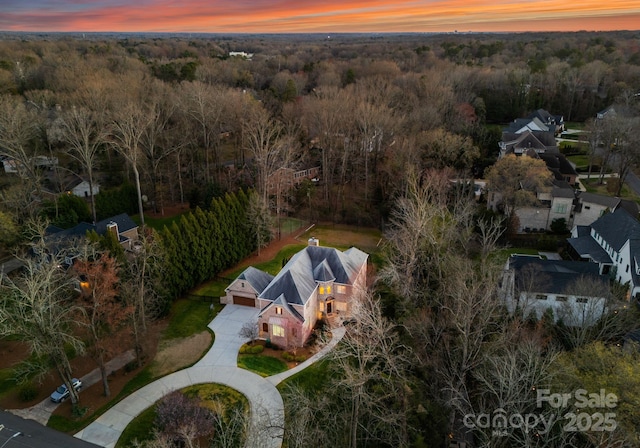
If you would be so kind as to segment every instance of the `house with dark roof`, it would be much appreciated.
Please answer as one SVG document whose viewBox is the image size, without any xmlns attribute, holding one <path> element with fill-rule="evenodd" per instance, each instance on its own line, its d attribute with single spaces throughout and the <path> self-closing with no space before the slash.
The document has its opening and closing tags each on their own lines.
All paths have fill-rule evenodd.
<svg viewBox="0 0 640 448">
<path fill-rule="evenodd" d="M 550 152 L 557 153 L 558 149 L 555 136 L 564 130 L 564 121 L 562 115 L 553 115 L 543 109 L 539 109 L 524 118 L 519 118 L 510 123 L 507 127 L 503 128 L 501 141 L 499 143 L 500 151 L 499 158 L 512 153 L 518 155 L 522 154 L 529 150 L 534 150 L 539 154 Z"/>
<path fill-rule="evenodd" d="M 82 222 L 71 228 L 64 230 L 54 226 L 49 226 L 46 230 L 45 242 L 47 249 L 51 252 L 58 253 L 61 249 L 70 247 L 77 241 L 85 238 L 88 232 L 95 231 L 98 235 L 103 236 L 108 232 L 112 233 L 123 248 L 127 250 L 133 249 L 134 242 L 138 240 L 138 226 L 125 212 L 93 224 Z"/>
<path fill-rule="evenodd" d="M 600 274 L 607 274 L 620 283 L 629 285 L 629 294 L 633 297 L 640 297 L 640 222 L 623 208 L 618 208 L 611 213 L 606 213 L 590 225 L 586 226 L 575 226 L 572 231 L 572 235 L 568 242 L 575 258 L 591 262 L 598 267 Z"/>
<path fill-rule="evenodd" d="M 366 276 L 368 255 L 354 247 L 343 252 L 338 249 L 318 246 L 318 239 L 312 238 L 306 248 L 295 254 L 275 277 L 254 268 L 248 268 L 225 289 L 226 295 L 220 299 L 222 303 L 249 306 L 259 308 L 258 324 L 260 337 L 268 340 L 281 347 L 299 347 L 303 345 L 319 318 L 346 318 L 351 314 L 353 296 L 366 287 Z"/>
<path fill-rule="evenodd" d="M 624 209 L 633 217 L 638 217 L 639 213 L 638 204 L 634 201 L 627 200 L 616 197 L 602 195 L 586 192 L 580 192 L 576 199 L 574 209 L 573 226 L 588 226 L 607 213 L 612 212 L 620 208 Z"/>
<path fill-rule="evenodd" d="M 506 263 L 500 290 L 506 306 L 511 313 L 520 313 L 525 318 L 534 315 L 539 320 L 547 310 L 552 310 L 555 321 L 560 321 L 569 326 L 588 326 L 593 324 L 608 311 L 608 277 L 600 273 L 597 265 L 578 261 L 546 260 L 536 256 L 524 255 L 512 255 Z"/>
<path fill-rule="evenodd" d="M 551 129 L 552 125 L 555 134 L 558 134 L 565 130 L 564 116 L 560 115 L 553 115 L 547 111 L 543 109 L 539 109 L 529 114 L 528 118 L 532 119 L 536 118 L 537 119 L 546 125 Z"/>
</svg>

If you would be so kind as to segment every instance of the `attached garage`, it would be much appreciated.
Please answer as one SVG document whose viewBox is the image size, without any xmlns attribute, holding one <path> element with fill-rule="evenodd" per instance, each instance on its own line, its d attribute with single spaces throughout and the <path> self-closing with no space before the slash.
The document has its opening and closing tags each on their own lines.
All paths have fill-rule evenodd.
<svg viewBox="0 0 640 448">
<path fill-rule="evenodd" d="M 255 300 L 254 298 L 250 298 L 238 296 L 233 295 L 233 304 L 245 306 L 255 307 Z"/>
</svg>

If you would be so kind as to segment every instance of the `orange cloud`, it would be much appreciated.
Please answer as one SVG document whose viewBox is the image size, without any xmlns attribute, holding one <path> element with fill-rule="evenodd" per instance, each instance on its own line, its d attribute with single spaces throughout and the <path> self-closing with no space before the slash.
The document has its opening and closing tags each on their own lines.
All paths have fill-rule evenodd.
<svg viewBox="0 0 640 448">
<path fill-rule="evenodd" d="M 209 32 L 216 33 L 239 32 L 247 33 L 326 32 L 404 32 L 473 31 L 557 31 L 634 29 L 640 28 L 640 5 L 637 0 L 615 0 L 608 2 L 585 0 L 569 3 L 565 0 L 401 0 L 392 2 L 388 0 L 335 0 L 331 1 L 267 0 L 220 0 L 213 2 L 205 0 L 148 0 L 134 5 L 123 0 L 95 0 L 91 2 L 75 0 L 56 1 L 54 8 L 49 0 L 33 0 L 28 7 L 21 5 L 4 7 L 0 15 L 0 29 L 34 31 Z"/>
</svg>

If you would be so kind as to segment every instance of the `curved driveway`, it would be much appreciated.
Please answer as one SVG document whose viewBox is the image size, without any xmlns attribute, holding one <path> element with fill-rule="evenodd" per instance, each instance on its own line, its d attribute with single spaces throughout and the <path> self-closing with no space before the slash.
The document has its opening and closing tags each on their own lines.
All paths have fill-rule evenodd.
<svg viewBox="0 0 640 448">
<path fill-rule="evenodd" d="M 245 322 L 256 321 L 258 310 L 253 308 L 227 304 L 209 325 L 215 334 L 215 342 L 205 356 L 193 366 L 166 376 L 138 390 L 122 400 L 75 436 L 86 441 L 108 448 L 114 447 L 122 432 L 133 419 L 160 399 L 171 392 L 191 385 L 205 383 L 221 383 L 239 391 L 246 396 L 250 403 L 251 411 L 251 425 L 249 431 L 247 447 L 256 447 L 273 448 L 281 446 L 284 428 L 284 408 L 282 399 L 275 385 L 256 374 L 237 367 L 237 355 L 240 347 L 246 340 L 239 336 L 239 331 Z"/>
<path fill-rule="evenodd" d="M 294 368 L 273 376 L 266 378 L 237 367 L 237 355 L 240 347 L 247 340 L 238 336 L 243 323 L 257 321 L 258 309 L 235 305 L 226 305 L 208 326 L 215 332 L 215 342 L 203 358 L 193 366 L 166 376 L 138 390 L 122 400 L 75 436 L 86 441 L 108 448 L 114 447 L 122 432 L 133 419 L 160 399 L 171 392 L 191 385 L 205 383 L 221 383 L 239 391 L 246 396 L 250 403 L 251 411 L 251 418 L 246 448 L 281 448 L 284 431 L 284 407 L 282 398 L 275 386 L 288 377 L 302 370 L 327 354 L 342 338 L 345 332 L 344 326 L 332 329 L 332 339 L 316 354 Z"/>
</svg>

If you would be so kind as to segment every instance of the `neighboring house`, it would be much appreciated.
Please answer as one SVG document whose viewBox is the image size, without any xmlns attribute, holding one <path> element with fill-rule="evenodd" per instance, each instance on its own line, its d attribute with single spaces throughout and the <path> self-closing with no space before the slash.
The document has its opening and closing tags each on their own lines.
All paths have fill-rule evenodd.
<svg viewBox="0 0 640 448">
<path fill-rule="evenodd" d="M 560 115 L 552 115 L 547 111 L 543 109 L 539 109 L 529 115 L 528 118 L 535 118 L 542 122 L 550 128 L 553 126 L 555 134 L 559 134 L 565 130 L 564 116 Z"/>
<path fill-rule="evenodd" d="M 25 418 L 10 412 L 4 410 L 0 412 L 0 447 L 13 448 L 99 448 L 100 446 L 80 439 L 71 435 L 55 430 L 31 418 Z M 31 414 L 29 412 L 20 414 Z"/>
<path fill-rule="evenodd" d="M 36 156 L 31 159 L 31 161 L 34 167 L 39 168 L 54 169 L 58 164 L 58 158 L 54 157 Z M 24 166 L 21 162 L 10 157 L 6 156 L 0 156 L 3 164 L 3 167 L 6 173 L 19 173 Z"/>
<path fill-rule="evenodd" d="M 606 213 L 615 211 L 620 208 L 624 209 L 633 217 L 637 219 L 639 212 L 638 205 L 635 201 L 626 200 L 616 197 L 607 196 L 585 192 L 580 192 L 574 205 L 573 226 L 589 226 Z"/>
<path fill-rule="evenodd" d="M 519 312 L 526 318 L 534 314 L 539 320 L 549 308 L 553 311 L 554 319 L 570 326 L 588 326 L 593 324 L 607 312 L 607 301 L 606 294 L 608 277 L 600 274 L 597 265 L 578 261 L 546 260 L 534 256 L 520 255 L 512 255 L 507 262 L 500 287 L 500 292 L 510 313 Z M 579 283 L 587 284 L 588 288 Z"/>
<path fill-rule="evenodd" d="M 566 224 L 569 225 L 575 196 L 574 190 L 567 182 L 554 180 L 552 188 L 549 192 L 537 192 L 538 203 L 531 206 L 523 206 L 516 208 L 514 213 L 517 215 L 519 222 L 518 232 L 542 231 L 549 230 L 554 220 L 559 219 L 564 219 Z"/>
<path fill-rule="evenodd" d="M 500 150 L 499 159 L 509 154 L 521 155 L 533 149 L 538 154 L 549 152 L 557 152 L 558 150 L 553 136 L 547 132 L 533 132 L 528 129 L 521 133 L 507 132 L 503 132 L 502 139 L 499 143 Z"/>
<path fill-rule="evenodd" d="M 138 238 L 138 225 L 125 213 L 97 222 L 95 225 L 83 222 L 69 229 L 64 230 L 53 226 L 47 227 L 47 234 L 45 238 L 45 243 L 49 251 L 56 252 L 73 245 L 75 241 L 85 238 L 88 232 L 95 230 L 97 234 L 102 236 L 111 231 L 125 250 L 132 250 Z M 72 259 L 68 259 L 68 264 L 72 264 Z"/>
<path fill-rule="evenodd" d="M 503 157 L 508 154 L 512 154 L 520 155 L 529 150 L 535 150 L 537 154 L 550 153 L 557 153 L 558 149 L 555 136 L 564 130 L 564 121 L 562 116 L 558 115 L 552 115 L 543 109 L 539 109 L 525 118 L 520 118 L 516 119 L 503 129 L 501 141 L 499 143 L 500 151 L 499 158 Z"/>
<path fill-rule="evenodd" d="M 71 191 L 75 196 L 87 198 L 91 196 L 90 185 L 88 181 L 83 181 L 74 187 L 73 187 Z M 94 183 L 93 188 L 93 194 L 94 196 L 98 194 L 100 190 L 100 185 Z"/>
<path fill-rule="evenodd" d="M 232 303 L 259 308 L 258 326 L 260 338 L 269 340 L 280 347 L 302 347 L 319 318 L 344 318 L 350 316 L 353 296 L 366 287 L 367 254 L 353 247 L 343 252 L 338 249 L 318 246 L 318 239 L 311 238 L 307 247 L 293 256 L 275 277 L 254 268 L 248 268 L 225 289 L 226 294 L 220 301 L 226 304 Z"/>
<path fill-rule="evenodd" d="M 547 167 L 556 180 L 564 181 L 573 186 L 575 185 L 578 177 L 578 173 L 564 155 L 558 152 L 551 152 L 549 153 L 545 153 L 537 154 L 537 157 L 541 159 L 546 163 Z"/>
<path fill-rule="evenodd" d="M 619 283 L 628 285 L 630 295 L 636 298 L 640 297 L 640 222 L 623 208 L 618 208 L 611 213 L 606 213 L 589 226 L 575 226 L 572 231 L 572 236 L 568 241 L 575 258 L 591 262 L 597 265 L 601 274 L 608 274 Z"/>
<path fill-rule="evenodd" d="M 300 170 L 296 170 L 289 168 L 280 168 L 268 177 L 267 186 L 268 194 L 272 195 L 287 192 L 297 185 L 301 183 L 306 179 L 317 181 L 320 173 L 320 166 Z"/>
</svg>

